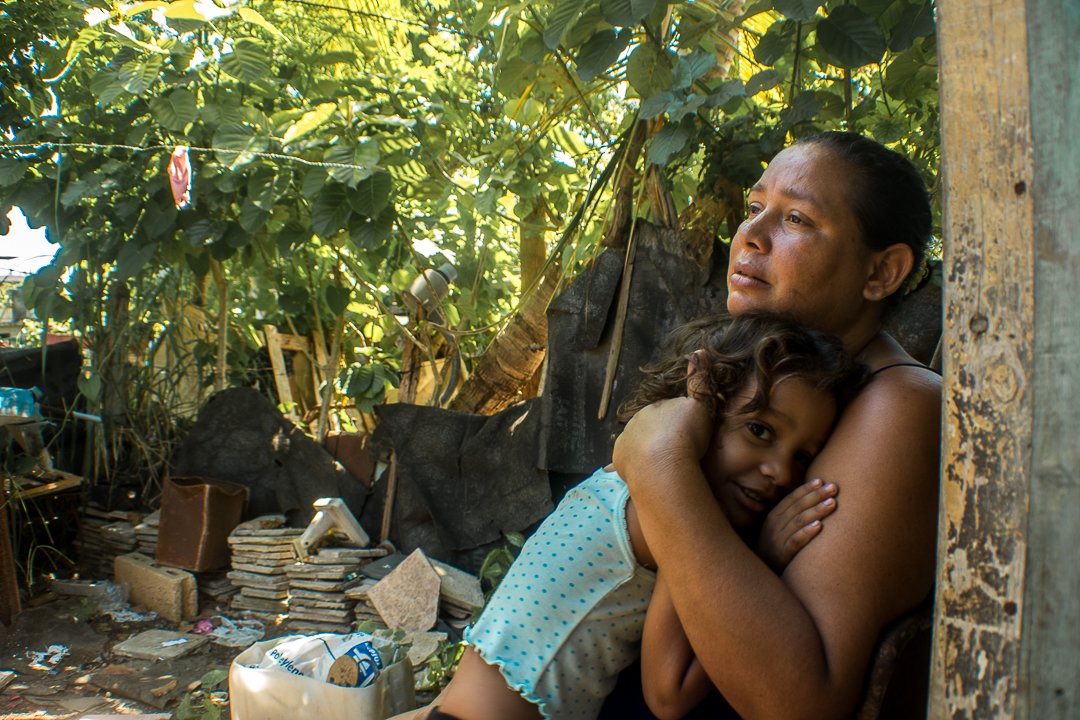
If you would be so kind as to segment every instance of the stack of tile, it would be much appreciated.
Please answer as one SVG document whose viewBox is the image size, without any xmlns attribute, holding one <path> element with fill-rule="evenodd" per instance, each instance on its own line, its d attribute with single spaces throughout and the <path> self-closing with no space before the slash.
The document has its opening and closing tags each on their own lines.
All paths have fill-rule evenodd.
<svg viewBox="0 0 1080 720">
<path fill-rule="evenodd" d="M 304 562 L 291 564 L 284 569 L 289 578 L 289 628 L 299 632 L 351 632 L 354 614 L 353 609 L 358 600 L 348 596 L 346 592 L 363 581 L 359 573 L 362 562 L 386 555 L 387 551 L 381 548 L 358 549 L 354 548 L 321 548 Z"/>
<path fill-rule="evenodd" d="M 212 573 L 203 573 L 196 575 L 199 592 L 208 597 L 215 603 L 223 603 L 239 592 L 239 588 L 235 586 L 225 573 L 216 572 Z"/>
<path fill-rule="evenodd" d="M 368 593 L 380 580 L 369 577 L 363 577 L 360 583 L 345 590 L 345 598 L 355 601 L 354 616 L 358 625 L 370 621 L 375 628 L 383 629 L 387 627 L 377 610 L 371 602 Z"/>
<path fill-rule="evenodd" d="M 106 512 L 99 507 L 87 506 L 80 513 L 77 537 L 73 544 L 76 549 L 78 561 L 85 571 L 96 576 L 107 577 L 112 575 L 115 557 L 135 551 L 137 547 L 137 538 L 131 520 L 139 521 L 140 515 L 123 511 Z"/>
<path fill-rule="evenodd" d="M 160 520 L 160 510 L 156 510 L 145 518 L 134 528 L 138 543 L 137 551 L 149 557 L 156 557 L 156 552 L 158 535 Z"/>
<path fill-rule="evenodd" d="M 111 574 L 111 568 L 106 564 L 102 542 L 100 528 L 110 522 L 108 513 L 96 507 L 88 506 L 80 510 L 78 523 L 77 536 L 73 543 L 76 550 L 78 563 L 84 571 L 93 576 L 107 576 Z"/>
<path fill-rule="evenodd" d="M 256 521 L 238 526 L 228 539 L 232 555 L 232 570 L 227 576 L 233 585 L 240 588 L 239 594 L 232 598 L 231 607 L 236 610 L 248 610 L 261 613 L 280 614 L 287 612 L 289 579 L 285 573 L 285 567 L 294 562 L 290 542 L 302 533 L 303 529 L 275 527 L 270 528 L 260 527 Z"/>
</svg>

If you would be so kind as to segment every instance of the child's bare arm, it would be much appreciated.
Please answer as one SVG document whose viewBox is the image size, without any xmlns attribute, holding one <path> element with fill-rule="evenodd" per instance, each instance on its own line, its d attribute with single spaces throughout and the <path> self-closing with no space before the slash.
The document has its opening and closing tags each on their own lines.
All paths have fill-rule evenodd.
<svg viewBox="0 0 1080 720">
<path fill-rule="evenodd" d="M 756 553 L 777 575 L 781 574 L 798 552 L 810 542 L 822 529 L 821 521 L 836 509 L 837 485 L 823 483 L 819 478 L 799 486 L 778 503 L 767 516 L 757 543 Z"/>
<path fill-rule="evenodd" d="M 644 696 L 649 709 L 661 720 L 678 720 L 699 704 L 712 689 L 713 685 L 696 657 L 677 615 L 662 574 L 658 571 L 655 589 L 646 616 L 642 646 L 641 670 Z"/>
</svg>

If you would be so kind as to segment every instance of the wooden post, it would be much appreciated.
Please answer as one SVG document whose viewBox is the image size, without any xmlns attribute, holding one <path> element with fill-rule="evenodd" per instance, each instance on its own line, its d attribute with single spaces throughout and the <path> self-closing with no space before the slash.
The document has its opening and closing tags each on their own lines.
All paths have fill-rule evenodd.
<svg viewBox="0 0 1080 720">
<path fill-rule="evenodd" d="M 1080 12 L 1075 4 L 1038 0 L 941 0 L 938 6 L 945 210 L 945 393 L 942 488 L 934 649 L 929 718 L 1012 718 L 1032 720 L 1080 717 L 1080 392 L 1080 313 L 1075 310 L 1080 281 L 1080 94 L 1074 86 L 1080 83 Z"/>
</svg>

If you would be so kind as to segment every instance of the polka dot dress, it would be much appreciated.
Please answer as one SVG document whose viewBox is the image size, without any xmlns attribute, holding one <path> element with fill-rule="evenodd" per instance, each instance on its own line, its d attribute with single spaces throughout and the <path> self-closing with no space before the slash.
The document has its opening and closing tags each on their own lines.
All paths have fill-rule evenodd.
<svg viewBox="0 0 1080 720">
<path fill-rule="evenodd" d="M 639 657 L 645 615 L 655 584 L 655 574 L 636 564 L 625 519 L 628 488 L 616 473 L 600 470 L 571 491 L 527 542 L 474 627 L 465 636 L 487 662 L 499 666 L 509 685 L 539 706 L 543 717 L 595 719 L 605 697 L 613 689 L 618 673 Z"/>
</svg>

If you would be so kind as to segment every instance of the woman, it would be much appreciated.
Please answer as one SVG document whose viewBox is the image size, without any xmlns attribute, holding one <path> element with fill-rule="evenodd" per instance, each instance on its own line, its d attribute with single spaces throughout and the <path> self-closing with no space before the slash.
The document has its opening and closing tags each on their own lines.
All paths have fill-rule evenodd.
<svg viewBox="0 0 1080 720">
<path fill-rule="evenodd" d="M 825 133 L 805 140 L 779 153 L 749 194 L 747 218 L 732 241 L 728 279 L 728 310 L 737 315 L 754 310 L 790 313 L 807 326 L 839 335 L 848 349 L 875 372 L 875 378 L 847 408 L 827 444 L 808 470 L 807 477 L 824 479 L 823 494 L 838 494 L 839 504 L 820 532 L 778 578 L 734 532 L 707 487 L 700 465 L 713 430 L 703 403 L 681 397 L 639 411 L 615 444 L 614 463 L 634 497 L 641 528 L 667 578 L 670 595 L 696 655 L 722 695 L 743 719 L 848 718 L 855 706 L 875 641 L 886 624 L 919 604 L 932 589 L 935 561 L 940 421 L 940 380 L 909 357 L 881 328 L 883 314 L 898 299 L 910 271 L 920 263 L 930 235 L 931 215 L 924 185 L 909 161 L 872 141 L 850 133 Z M 783 524 L 792 518 L 783 515 L 769 521 Z"/>
</svg>

